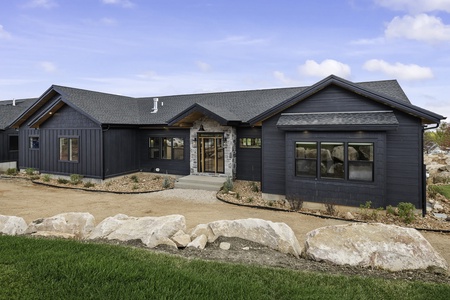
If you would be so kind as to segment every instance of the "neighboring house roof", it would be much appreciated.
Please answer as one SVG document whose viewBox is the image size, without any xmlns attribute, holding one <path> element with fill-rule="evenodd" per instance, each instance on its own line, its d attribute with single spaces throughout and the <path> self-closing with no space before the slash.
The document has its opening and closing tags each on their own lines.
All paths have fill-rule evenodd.
<svg viewBox="0 0 450 300">
<path fill-rule="evenodd" d="M 37 100 L 37 98 L 31 98 L 29 99 L 24 99 L 10 100 L 0 101 L 0 130 L 4 130 L 8 129 L 15 119 L 26 110 L 27 110 L 29 106 Z"/>
<path fill-rule="evenodd" d="M 225 92 L 166 96 L 158 97 L 158 113 L 151 113 L 154 104 L 153 97 L 135 98 L 54 85 L 48 89 L 30 109 L 25 112 L 14 122 L 14 126 L 18 127 L 47 102 L 59 96 L 59 102 L 48 110 L 53 113 L 65 104 L 73 108 L 99 124 L 166 126 L 178 125 L 186 121 L 192 120 L 192 116 L 207 115 L 213 117 L 222 124 L 240 122 L 254 125 L 276 114 L 316 93 L 329 85 L 337 85 L 371 99 L 422 118 L 424 123 L 438 123 L 444 117 L 412 105 L 396 80 L 353 83 L 333 75 L 309 87 L 301 87 Z M 31 122 L 37 126 L 46 120 L 48 115 L 43 114 Z"/>
</svg>

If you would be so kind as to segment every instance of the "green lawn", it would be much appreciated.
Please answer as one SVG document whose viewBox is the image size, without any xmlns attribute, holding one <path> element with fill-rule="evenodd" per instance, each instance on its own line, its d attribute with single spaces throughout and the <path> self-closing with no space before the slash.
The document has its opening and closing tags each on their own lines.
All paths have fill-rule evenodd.
<svg viewBox="0 0 450 300">
<path fill-rule="evenodd" d="M 129 247 L 60 240 L 38 239 L 23 237 L 0 236 L 0 299 L 341 299 L 450 299 L 450 285 L 331 275 L 270 268 L 186 259 Z"/>
</svg>

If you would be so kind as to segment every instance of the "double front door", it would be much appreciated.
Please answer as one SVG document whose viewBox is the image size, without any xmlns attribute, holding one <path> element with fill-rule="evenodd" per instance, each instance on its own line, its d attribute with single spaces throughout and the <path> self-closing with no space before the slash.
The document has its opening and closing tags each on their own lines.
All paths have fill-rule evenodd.
<svg viewBox="0 0 450 300">
<path fill-rule="evenodd" d="M 224 173 L 224 153 L 223 134 L 211 133 L 199 133 L 197 138 L 198 142 L 198 172 L 213 173 Z"/>
</svg>

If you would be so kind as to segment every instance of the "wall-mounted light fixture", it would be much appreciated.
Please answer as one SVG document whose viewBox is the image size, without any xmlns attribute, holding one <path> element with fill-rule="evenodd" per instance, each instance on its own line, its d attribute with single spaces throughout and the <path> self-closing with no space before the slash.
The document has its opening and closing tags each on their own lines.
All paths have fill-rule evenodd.
<svg viewBox="0 0 450 300">
<path fill-rule="evenodd" d="M 196 142 L 197 140 L 197 138 L 195 136 L 193 139 L 193 142 Z"/>
<path fill-rule="evenodd" d="M 200 125 L 200 128 L 197 130 L 200 132 L 204 132 L 205 130 L 203 126 L 204 125 Z"/>
</svg>

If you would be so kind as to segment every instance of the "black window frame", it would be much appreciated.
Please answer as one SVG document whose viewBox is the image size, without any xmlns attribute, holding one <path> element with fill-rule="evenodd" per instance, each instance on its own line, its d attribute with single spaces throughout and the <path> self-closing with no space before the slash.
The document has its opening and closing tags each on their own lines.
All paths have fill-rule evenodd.
<svg viewBox="0 0 450 300">
<path fill-rule="evenodd" d="M 28 148 L 31 150 L 39 150 L 40 148 L 40 137 L 35 135 L 30 135 L 28 141 Z"/>
<path fill-rule="evenodd" d="M 159 136 L 149 136 L 148 139 L 148 150 L 149 148 L 148 157 L 150 159 L 172 160 L 179 161 L 185 161 L 185 138 L 181 137 Z M 182 142 L 180 147 L 178 142 Z M 170 152 L 166 150 L 170 149 Z"/>
<path fill-rule="evenodd" d="M 260 137 L 243 137 L 239 138 L 239 147 L 245 149 L 260 149 L 262 144 L 262 138 Z"/>
<path fill-rule="evenodd" d="M 64 162 L 77 163 L 80 161 L 80 140 L 79 136 L 58 136 L 58 146 L 59 152 L 58 150 L 59 160 L 60 162 Z M 63 159 L 62 152 L 63 152 L 61 148 L 62 147 L 61 140 L 67 140 L 67 147 L 66 151 L 67 159 Z M 73 142 L 75 139 L 77 142 L 76 160 L 72 157 L 74 156 Z"/>
<path fill-rule="evenodd" d="M 375 141 L 362 140 L 360 141 L 343 141 L 339 139 L 328 140 L 319 140 L 297 141 L 294 142 L 294 162 L 295 160 L 294 176 L 300 178 L 331 181 L 329 180 L 336 180 L 348 182 L 352 182 L 373 183 L 375 180 L 375 153 L 376 145 Z M 342 166 L 344 174 L 340 177 L 324 176 L 323 173 L 324 168 L 329 167 L 322 164 L 323 157 L 328 155 L 322 151 L 322 146 L 327 144 L 334 144 L 337 146 L 343 146 L 343 151 L 342 155 L 343 157 Z M 369 146 L 370 148 L 369 160 L 355 159 L 349 159 L 349 148 L 353 145 Z M 357 178 L 351 175 L 351 166 L 356 164 L 370 166 L 371 174 L 370 179 L 361 179 L 361 176 Z M 299 145 L 306 145 L 308 144 L 316 144 L 315 148 L 316 154 L 315 158 L 303 158 L 299 157 L 298 152 Z M 315 165 L 314 175 L 307 172 L 301 172 L 299 168 L 302 164 L 306 166 L 303 162 L 307 160 L 310 162 L 307 164 L 311 166 L 311 162 L 314 161 Z M 366 178 L 369 178 L 367 171 L 366 173 Z"/>
<path fill-rule="evenodd" d="M 13 134 L 8 136 L 8 151 L 11 152 L 15 152 L 19 151 L 19 136 L 17 135 L 13 135 Z M 12 138 L 16 139 L 14 140 L 16 141 L 12 142 Z M 14 149 L 12 149 L 12 145 L 15 145 Z"/>
</svg>

